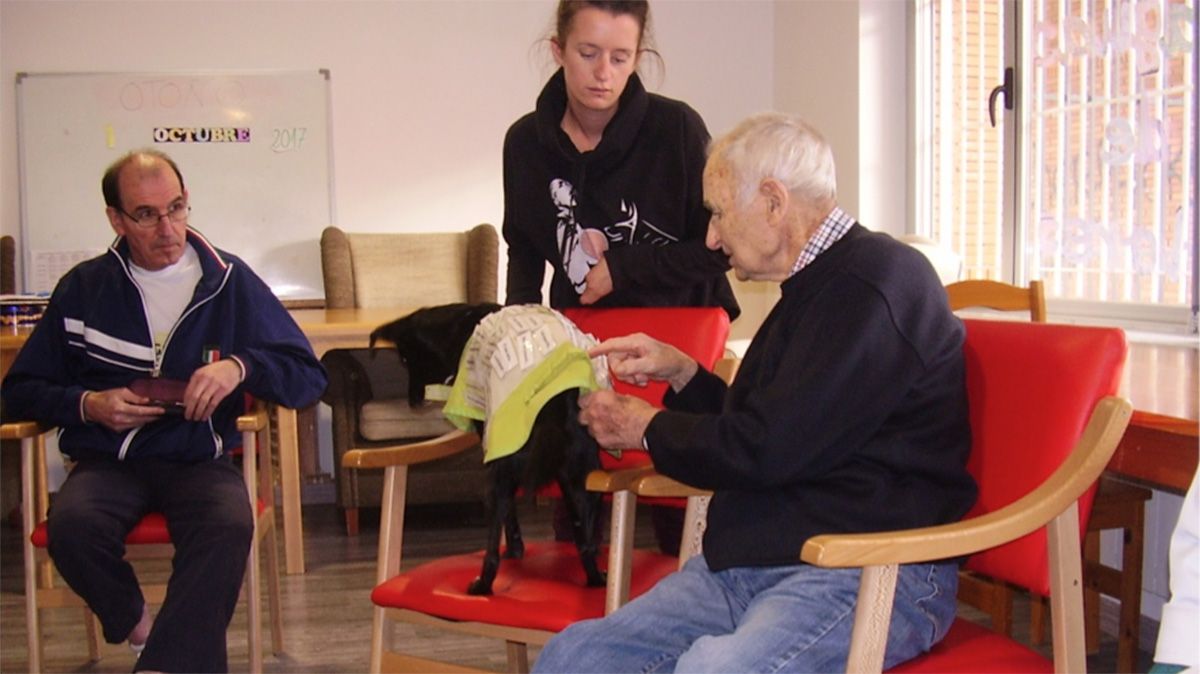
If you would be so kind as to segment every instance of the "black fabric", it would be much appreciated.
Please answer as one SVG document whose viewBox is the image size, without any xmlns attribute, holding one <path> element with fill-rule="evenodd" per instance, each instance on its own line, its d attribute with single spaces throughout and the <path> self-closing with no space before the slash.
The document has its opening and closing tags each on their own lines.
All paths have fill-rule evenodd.
<svg viewBox="0 0 1200 674">
<path fill-rule="evenodd" d="M 665 402 L 671 411 L 656 415 L 646 434 L 657 469 L 687 484 L 714 490 L 704 542 L 704 555 L 711 569 L 796 563 L 804 541 L 820 533 L 884 531 L 957 521 L 975 501 L 976 488 L 965 467 L 970 445 L 963 349 L 965 328 L 950 311 L 944 289 L 927 260 L 916 250 L 856 225 L 841 240 L 782 285 L 782 296 L 754 337 L 731 388 L 703 370 L 679 394 L 668 393 Z"/>
<path fill-rule="evenodd" d="M 580 154 L 560 126 L 566 107 L 565 81 L 561 70 L 550 79 L 538 98 L 536 109 L 511 125 L 504 142 L 505 210 L 503 232 L 508 248 L 507 304 L 540 303 L 546 262 L 554 268 L 549 304 L 557 309 L 580 305 L 579 293 L 566 274 L 556 230 L 563 221 L 602 232 L 609 245 L 606 258 L 613 280 L 613 291 L 594 306 L 721 306 L 735 319 L 740 311 L 725 273 L 730 268 L 726 256 L 703 245 L 710 215 L 702 202 L 702 175 L 709 134 L 700 116 L 684 103 L 646 92 L 636 74 L 631 76 L 615 114 L 596 149 Z"/>
<path fill-rule="evenodd" d="M 226 458 L 192 465 L 148 458 L 127 462 L 105 459 L 87 459 L 76 464 L 54 499 L 48 518 L 49 552 L 60 574 L 100 619 L 107 642 L 123 642 L 140 618 L 144 599 L 132 568 L 123 558 L 125 536 L 147 511 L 159 511 L 166 517 L 176 551 L 166 598 L 154 618 L 154 625 L 137 669 L 167 672 L 222 672 L 227 670 L 226 630 L 236 607 L 255 525 L 241 472 Z"/>
</svg>

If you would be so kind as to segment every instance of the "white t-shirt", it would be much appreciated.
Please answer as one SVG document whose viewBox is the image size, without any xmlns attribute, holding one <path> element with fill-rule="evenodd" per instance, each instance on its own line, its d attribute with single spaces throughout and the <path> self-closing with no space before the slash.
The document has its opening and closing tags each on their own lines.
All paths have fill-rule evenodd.
<svg viewBox="0 0 1200 674">
<path fill-rule="evenodd" d="M 202 277 L 202 270 L 197 253 L 190 245 L 185 245 L 183 256 L 175 264 L 156 271 L 147 270 L 131 263 L 130 267 L 135 282 L 141 289 L 154 342 L 156 354 L 161 354 L 164 343 L 170 331 L 179 319 L 194 295 L 196 286 Z"/>
</svg>

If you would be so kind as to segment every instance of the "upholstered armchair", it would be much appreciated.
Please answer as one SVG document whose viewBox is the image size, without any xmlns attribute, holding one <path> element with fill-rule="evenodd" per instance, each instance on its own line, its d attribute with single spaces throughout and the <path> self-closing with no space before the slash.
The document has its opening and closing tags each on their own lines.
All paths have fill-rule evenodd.
<svg viewBox="0 0 1200 674">
<path fill-rule="evenodd" d="M 349 233 L 335 227 L 326 228 L 321 237 L 322 266 L 327 308 L 395 308 L 397 319 L 418 308 L 456 302 L 496 302 L 497 293 L 498 236 L 493 226 L 484 223 L 464 232 L 434 233 Z M 332 407 L 333 449 L 338 502 L 344 513 L 348 535 L 358 533 L 358 508 L 380 505 L 382 470 L 344 468 L 342 458 L 351 449 L 381 448 L 441 435 L 451 429 L 435 403 L 413 410 L 407 403 L 407 374 L 394 351 L 384 347 L 374 350 L 332 350 L 321 359 L 329 373 L 330 383 L 323 400 Z M 408 503 L 416 504 L 481 501 L 484 487 L 482 456 L 477 448 L 414 468 L 409 480 Z"/>
</svg>

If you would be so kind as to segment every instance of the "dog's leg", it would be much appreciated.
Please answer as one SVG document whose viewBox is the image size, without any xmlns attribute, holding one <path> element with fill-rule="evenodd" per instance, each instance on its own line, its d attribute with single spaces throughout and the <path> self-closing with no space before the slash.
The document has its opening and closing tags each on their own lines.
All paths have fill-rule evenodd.
<svg viewBox="0 0 1200 674">
<path fill-rule="evenodd" d="M 505 520 L 505 550 L 503 555 L 504 559 L 523 559 L 525 551 L 525 546 L 519 524 L 517 512 L 517 501 L 516 494 L 514 493 L 509 496 L 508 514 Z"/>
<path fill-rule="evenodd" d="M 595 441 L 578 422 L 577 392 L 571 391 L 569 398 L 567 424 L 570 442 L 564 449 L 566 459 L 559 473 L 558 480 L 571 520 L 574 537 L 589 586 L 605 586 L 606 574 L 599 570 L 597 562 L 599 542 L 596 538 L 595 523 L 602 506 L 602 494 L 586 491 L 586 477 L 592 470 L 600 469 L 599 449 Z"/>
<path fill-rule="evenodd" d="M 487 498 L 489 529 L 480 575 L 468 587 L 467 592 L 471 595 L 492 595 L 492 586 L 500 565 L 500 541 L 502 529 L 506 523 L 512 523 L 509 536 L 513 536 L 512 531 L 515 527 L 515 497 L 518 481 L 513 472 L 515 462 L 511 456 L 495 460 L 487 465 L 488 486 Z M 514 537 L 507 540 L 509 552 L 518 551 L 523 557 L 524 545 L 518 529 Z"/>
</svg>

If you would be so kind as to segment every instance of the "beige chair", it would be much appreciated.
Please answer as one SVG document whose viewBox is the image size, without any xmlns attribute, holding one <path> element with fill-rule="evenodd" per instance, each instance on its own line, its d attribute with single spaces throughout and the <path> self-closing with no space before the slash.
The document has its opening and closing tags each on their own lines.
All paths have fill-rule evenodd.
<svg viewBox="0 0 1200 674">
<path fill-rule="evenodd" d="M 83 607 L 87 626 L 89 660 L 94 663 L 102 657 L 98 622 L 80 598 L 56 578 L 46 549 L 47 537 L 45 521 L 48 502 L 44 435 L 54 431 L 27 420 L 0 424 L 0 438 L 20 442 L 22 489 L 22 534 L 24 557 L 28 671 L 41 672 L 43 664 L 43 646 L 40 624 L 41 610 L 65 607 Z M 260 557 L 265 557 L 268 601 L 271 617 L 271 650 L 277 655 L 283 652 L 283 622 L 275 528 L 274 483 L 272 469 L 269 417 L 265 405 L 259 404 L 256 410 L 238 418 L 238 428 L 243 434 L 242 460 L 245 482 L 251 503 L 257 513 L 242 595 L 247 607 L 249 672 L 263 672 L 263 660 Z M 164 517 L 158 513 L 149 513 L 127 537 L 126 558 L 132 560 L 156 559 L 165 563 L 173 557 L 174 551 Z M 149 603 L 161 603 L 166 593 L 167 583 L 142 583 L 142 591 Z"/>
<path fill-rule="evenodd" d="M 493 226 L 483 223 L 466 232 L 432 233 L 349 233 L 335 227 L 326 228 L 321 237 L 322 264 L 327 308 L 395 308 L 397 319 L 418 308 L 456 302 L 496 302 L 497 293 L 498 237 Z M 407 374 L 393 350 L 381 348 L 373 353 L 367 350 L 332 350 L 322 358 L 331 380 L 323 400 L 332 407 L 333 448 L 339 506 L 343 509 L 348 534 L 355 535 L 359 527 L 359 507 L 379 506 L 382 492 L 382 470 L 346 468 L 342 457 L 352 449 L 378 449 L 437 436 L 451 430 L 437 405 L 429 404 L 414 411 L 407 402 Z M 415 467 L 409 479 L 408 504 L 481 501 L 484 490 L 482 457 L 479 448 Z"/>
</svg>

